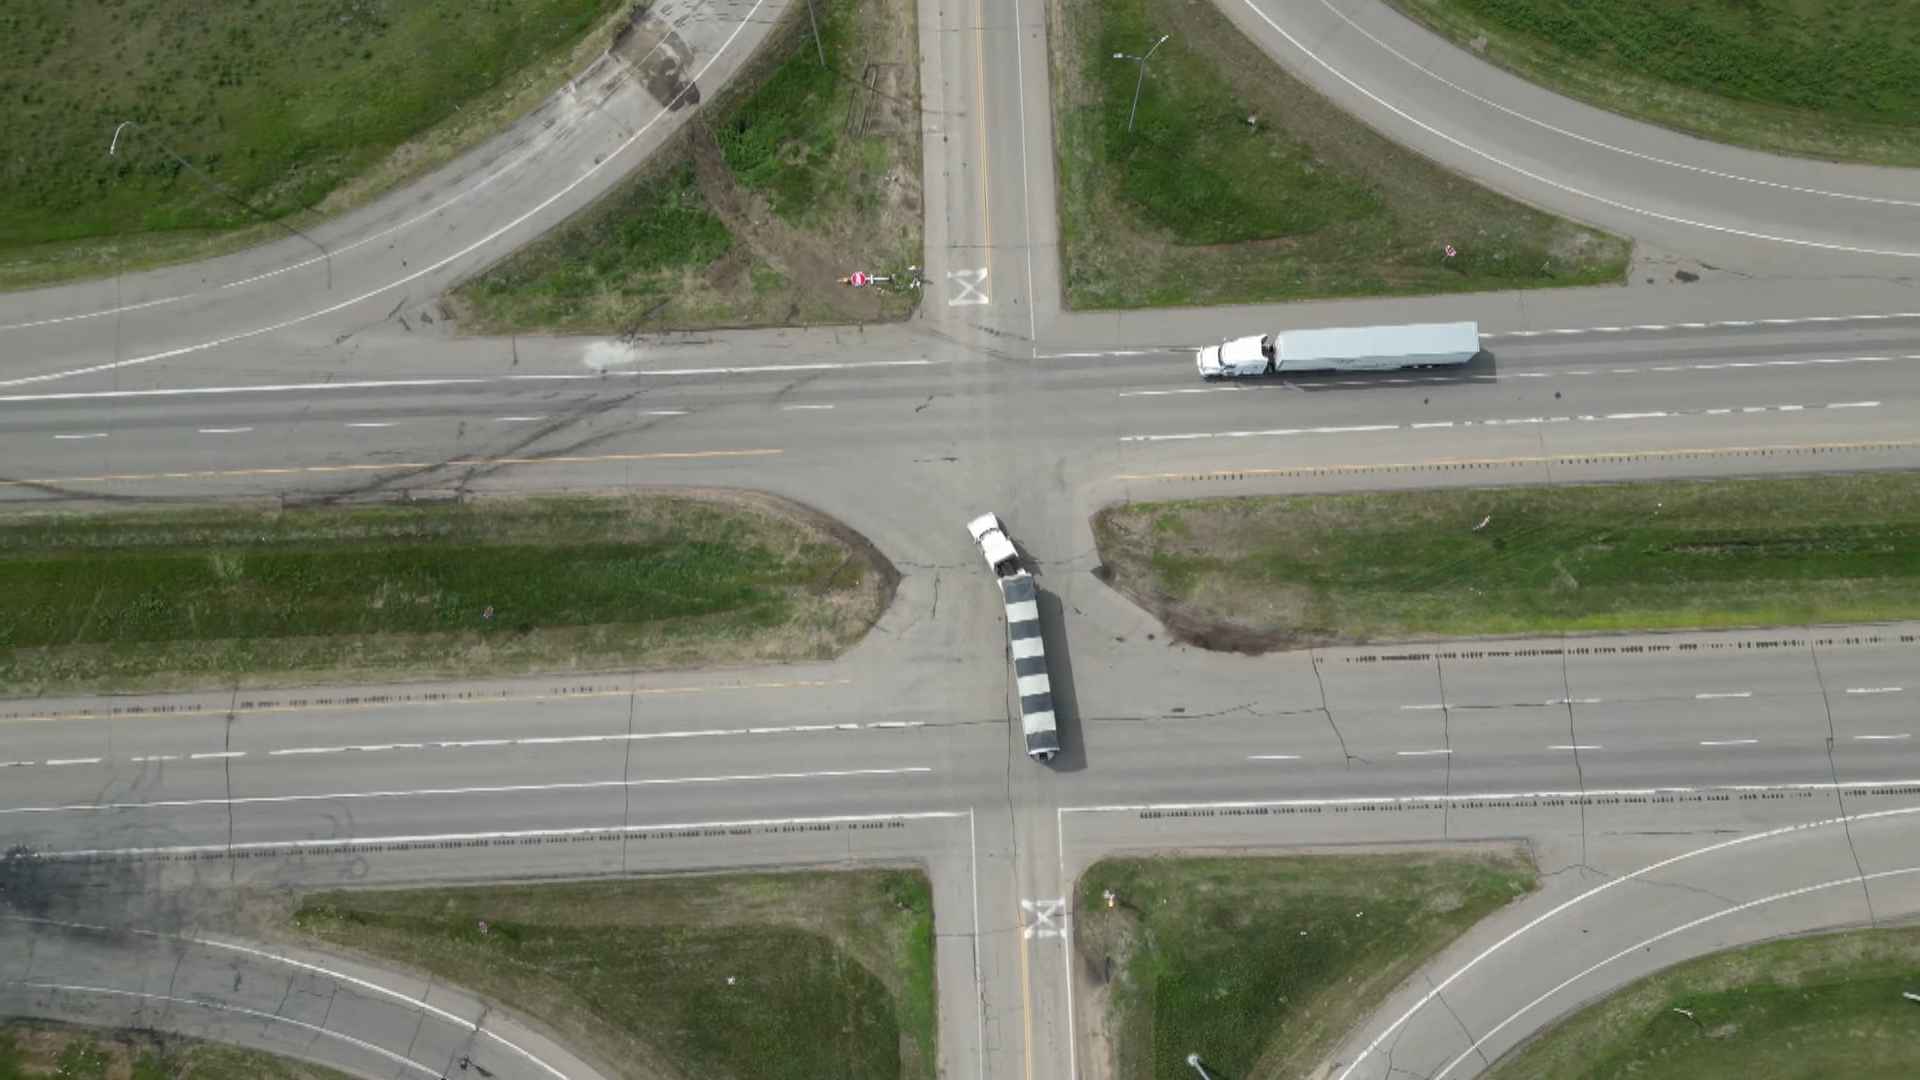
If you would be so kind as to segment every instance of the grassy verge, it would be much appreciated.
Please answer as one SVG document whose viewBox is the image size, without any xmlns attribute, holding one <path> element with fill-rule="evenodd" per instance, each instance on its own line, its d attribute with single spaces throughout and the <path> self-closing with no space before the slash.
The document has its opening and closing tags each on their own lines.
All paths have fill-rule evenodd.
<svg viewBox="0 0 1920 1080">
<path fill-rule="evenodd" d="M 453 314 L 467 331 L 489 333 L 546 331 L 612 333 L 899 319 L 909 315 L 918 297 L 905 290 L 853 289 L 838 282 L 856 269 L 903 280 L 922 255 L 917 48 L 913 0 L 814 0 L 818 41 L 806 5 L 796 5 L 757 57 L 689 124 L 685 138 L 560 229 L 457 288 L 450 297 Z"/>
<path fill-rule="evenodd" d="M 35 1022 L 16 1022 L 0 1025 L 0 1080 L 58 1077 L 68 1080 L 348 1080 L 346 1074 L 270 1054 L 147 1031 L 111 1031 Z"/>
<path fill-rule="evenodd" d="M 1539 212 L 1480 187 L 1374 133 L 1290 76 L 1235 29 L 1214 5 L 1175 0 L 1055 0 L 1052 5 L 1063 273 L 1068 306 L 1083 309 L 1234 303 L 1616 283 L 1623 277 L 1631 249 L 1625 240 Z M 1151 56 L 1131 133 L 1127 129 L 1141 66 L 1113 58 L 1144 53 L 1164 33 L 1169 39 Z"/>
<path fill-rule="evenodd" d="M 1920 1075 L 1920 1040 L 1915 1039 L 1915 1003 L 1901 996 L 1920 985 L 1920 932 L 1908 929 L 1868 931 L 1776 942 L 1705 957 L 1650 977 L 1578 1013 L 1510 1053 L 1484 1075 L 1491 1080 L 1679 1080 L 1851 1080 Z M 1691 1020 L 1674 1009 L 1690 1010 Z"/>
<path fill-rule="evenodd" d="M 358 205 L 443 163 L 500 130 L 559 85 L 618 29 L 622 0 L 520 0 L 477 4 L 462 0 L 384 0 L 380 4 L 306 0 L 244 5 L 165 0 L 129 5 L 103 0 L 28 0 L 8 5 L 0 20 L 0 112 L 11 150 L 0 163 L 0 288 L 24 287 L 202 257 L 284 234 L 206 186 L 159 147 L 157 140 L 254 207 L 298 225 Z M 105 151 L 117 125 L 136 120 L 113 157 Z"/>
<path fill-rule="evenodd" d="M 307 898 L 295 916 L 295 929 L 314 938 L 421 970 L 536 1018 L 613 1077 L 712 1076 L 802 1080 L 933 1080 L 936 1068 L 931 889 L 918 871 L 884 870 L 318 894 Z"/>
<path fill-rule="evenodd" d="M 1198 1051 L 1211 1075 L 1304 1077 L 1385 995 L 1474 923 L 1534 888 L 1532 868 L 1517 855 L 1455 856 L 1396 854 L 1267 858 L 1111 860 L 1094 865 L 1082 878 L 1076 930 L 1082 955 L 1106 971 L 1105 998 L 1117 1080 L 1170 1080 L 1191 1073 L 1185 1056 Z M 1102 893 L 1115 893 L 1115 907 L 1107 908 Z"/>
<path fill-rule="evenodd" d="M 1174 622 L 1185 619 L 1243 628 L 1267 646 L 1421 636 L 1639 630 L 1891 620 L 1920 615 L 1920 474 L 1885 474 L 1788 479 L 1204 500 L 1112 505 L 1098 512 L 1094 525 L 1108 579 Z"/>
<path fill-rule="evenodd" d="M 1920 1 L 1903 0 L 1669 0 L 1656 4 L 1598 4 L 1567 0 L 1389 0 L 1402 11 L 1502 67 L 1549 89 L 1619 113 L 1705 138 L 1776 153 L 1886 165 L 1920 166 Z"/>
<path fill-rule="evenodd" d="M 0 594 L 7 597 L 7 618 L 0 621 L 0 691 L 280 683 L 311 678 L 359 680 L 540 670 L 569 671 L 824 658 L 862 637 L 891 595 L 892 570 L 878 555 L 840 527 L 775 499 L 717 496 L 490 500 L 461 505 L 265 512 L 231 509 L 0 520 Z"/>
</svg>

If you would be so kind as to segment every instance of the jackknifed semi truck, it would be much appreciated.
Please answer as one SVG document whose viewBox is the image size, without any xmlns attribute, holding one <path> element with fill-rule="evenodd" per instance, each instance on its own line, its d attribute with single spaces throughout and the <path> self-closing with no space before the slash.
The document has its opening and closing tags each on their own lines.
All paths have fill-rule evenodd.
<svg viewBox="0 0 1920 1080">
<path fill-rule="evenodd" d="M 1477 322 L 1293 330 L 1243 337 L 1198 350 L 1195 363 L 1202 377 L 1213 379 L 1313 372 L 1372 371 L 1465 365 L 1481 352 Z"/>
<path fill-rule="evenodd" d="M 970 521 L 967 529 L 995 574 L 1004 600 L 1010 656 L 1018 692 L 1026 752 L 1033 760 L 1050 761 L 1060 749 L 1042 636 L 1034 577 L 1023 568 L 1017 551 L 996 516 L 990 513 Z"/>
</svg>

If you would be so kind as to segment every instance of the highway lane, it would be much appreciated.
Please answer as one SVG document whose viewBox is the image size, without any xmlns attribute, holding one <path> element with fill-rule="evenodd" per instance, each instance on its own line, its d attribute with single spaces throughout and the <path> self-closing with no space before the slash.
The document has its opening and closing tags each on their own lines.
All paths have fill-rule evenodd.
<svg viewBox="0 0 1920 1080">
<path fill-rule="evenodd" d="M 902 692 L 842 707 L 857 716 L 884 711 L 888 700 L 923 701 L 948 712 L 1005 690 L 999 666 L 997 613 L 973 553 L 951 524 L 987 505 L 1002 512 L 1040 561 L 1061 604 L 1060 665 L 1089 677 L 1066 679 L 1081 702 L 1080 754 L 1062 775 L 1028 768 L 982 728 L 961 728 L 981 746 L 953 734 L 954 775 L 969 778 L 949 795 L 953 806 L 1000 778 L 991 811 L 968 808 L 967 871 L 960 872 L 952 818 L 873 832 L 833 829 L 822 846 L 794 848 L 790 835 L 761 831 L 667 842 L 622 838 L 428 853 L 417 851 L 249 860 L 189 868 L 267 881 L 417 880 L 434 877 L 598 871 L 923 855 L 931 859 L 943 920 L 974 896 L 973 955 L 955 951 L 963 939 L 942 937 L 942 1000 L 980 1000 L 977 1024 L 950 1007 L 942 1013 L 942 1042 L 951 1074 L 1065 1075 L 1082 1065 L 1068 1036 L 1074 1018 L 1071 985 L 1048 976 L 1067 955 L 1047 940 L 1048 922 L 1018 903 L 1064 894 L 1070 877 L 1067 834 L 1050 818 L 1069 782 L 1096 794 L 1107 772 L 1132 780 L 1112 788 L 1133 798 L 1159 793 L 1182 799 L 1217 787 L 1210 763 L 1216 747 L 1226 769 L 1263 766 L 1234 759 L 1234 753 L 1275 736 L 1274 728 L 1224 717 L 1168 743 L 1174 720 L 1138 718 L 1143 705 L 1178 696 L 1184 709 L 1210 701 L 1223 710 L 1237 709 L 1272 677 L 1273 665 L 1195 656 L 1146 641 L 1152 624 L 1078 571 L 1090 567 L 1085 517 L 1097 501 L 1132 490 L 1182 492 L 1391 485 L 1692 474 L 1856 467 L 1902 463 L 1904 449 L 1728 451 L 1728 447 L 1848 443 L 1870 436 L 1912 437 L 1911 399 L 1893 376 L 1858 375 L 1859 368 L 1785 370 L 1675 373 L 1676 391 L 1627 381 L 1607 390 L 1577 389 L 1577 415 L 1800 405 L 1802 410 L 1678 419 L 1687 427 L 1676 433 L 1670 417 L 1645 417 L 1543 431 L 1552 389 L 1528 387 L 1488 410 L 1489 395 L 1461 390 L 1509 391 L 1507 382 L 1482 387 L 1374 386 L 1300 392 L 1316 400 L 1278 411 L 1257 395 L 1174 395 L 1121 399 L 1122 392 L 1187 388 L 1185 361 L 1178 355 L 1057 357 L 1091 364 L 1009 372 L 1013 357 L 1190 345 L 1229 332 L 1315 322 L 1356 323 L 1435 317 L 1477 317 L 1494 333 L 1834 315 L 1899 313 L 1914 307 L 1890 259 L 1836 260 L 1808 249 L 1639 216 L 1631 231 L 1659 264 L 1659 245 L 1686 255 L 1676 263 L 1705 277 L 1696 285 L 1657 288 L 1636 273 L 1634 289 L 1310 305 L 1296 310 L 1051 316 L 1047 266 L 1052 253 L 1046 70 L 1038 12 L 1023 4 L 973 14 L 963 4 L 922 14 L 926 99 L 946 107 L 929 115 L 927 149 L 929 302 L 925 319 L 907 328 L 852 334 L 708 334 L 702 342 L 645 343 L 646 364 L 669 352 L 679 361 L 723 357 L 726 364 L 810 355 L 842 360 L 912 357 L 936 360 L 930 371 L 861 379 L 871 396 L 828 399 L 828 394 L 854 393 L 836 376 L 778 375 L 780 387 L 752 385 L 731 396 L 688 390 L 688 416 L 639 416 L 656 405 L 636 399 L 593 411 L 611 399 L 546 391 L 573 411 L 549 432 L 469 431 L 492 405 L 513 406 L 483 423 L 540 423 L 500 418 L 535 413 L 526 394 L 480 395 L 456 408 L 423 408 L 423 399 L 443 402 L 437 392 L 411 391 L 337 399 L 377 414 L 354 417 L 325 390 L 287 394 L 303 405 L 223 406 L 154 412 L 117 398 L 55 415 L 75 428 L 15 433 L 12 412 L 3 453 L 14 476 L 52 485 L 8 488 L 9 496 L 66 499 L 74 496 L 198 497 L 244 493 L 298 498 L 318 491 L 359 496 L 412 485 L 499 491 L 671 482 L 748 484 L 803 497 L 845 517 L 874 537 L 909 572 L 898 603 L 877 638 L 848 661 L 858 671 L 916 667 L 923 673 Z M 499 153 L 501 144 L 441 175 L 430 188 L 461 200 L 407 225 L 418 191 L 387 201 L 323 238 L 368 241 L 336 265 L 336 289 L 321 296 L 312 265 L 289 270 L 307 256 L 280 245 L 217 264 L 7 300 L 0 310 L 9 393 L 36 388 L 66 390 L 173 389 L 244 382 L 311 382 L 398 372 L 509 373 L 532 368 L 575 376 L 628 353 L 610 342 L 473 342 L 451 337 L 432 309 L 430 298 L 444 284 L 567 211 L 615 172 L 585 163 L 627 137 L 621 125 L 672 123 L 657 107 L 634 95 L 555 126 L 522 165 Z M 1705 726 L 1718 699 L 1684 699 L 1610 712 L 1610 702 L 1572 705 L 1568 738 L 1586 739 L 1585 711 L 1624 750 L 1516 752 L 1519 739 L 1537 735 L 1531 714 L 1517 709 L 1484 729 L 1461 720 L 1461 754 L 1400 758 L 1399 749 L 1433 749 L 1430 709 L 1401 711 L 1398 705 L 1423 703 L 1416 693 L 1391 703 L 1362 696 L 1350 710 L 1357 742 L 1395 758 L 1393 765 L 1327 792 L 1447 792 L 1455 777 L 1563 783 L 1569 755 L 1579 755 L 1574 779 L 1607 772 L 1606 754 L 1633 755 L 1621 775 L 1711 779 L 1763 774 L 1798 781 L 1801 770 L 1818 777 L 1820 762 L 1805 750 L 1813 730 L 1801 685 L 1793 693 L 1762 699 L 1752 724 L 1761 742 L 1717 748 L 1697 762 L 1656 736 L 1677 726 Z M 1541 373 L 1538 383 L 1597 379 L 1570 371 L 1626 352 L 1669 364 L 1676 355 L 1717 363 L 1756 347 L 1742 340 L 1754 327 L 1606 334 L 1607 342 L 1545 342 L 1532 354 L 1494 336 L 1499 375 Z M 1683 191 L 1698 201 L 1683 207 L 1668 196 L 1654 210 L 1718 215 L 1713 223 L 1741 229 L 1761 211 L 1792 213 L 1793 239 L 1846 243 L 1863 234 L 1899 241 L 1904 221 L 1879 217 L 1888 203 L 1867 203 L 1831 212 L 1827 195 L 1784 200 L 1776 188 L 1756 200 L 1703 185 Z M 1890 355 L 1906 323 L 1874 319 L 1886 325 L 1811 323 L 1752 333 L 1760 357 L 1790 360 L 1845 357 L 1856 343 Z M 1169 441 L 1144 448 L 1118 442 L 1127 436 L 1260 430 L 1278 413 L 1289 427 L 1376 427 L 1388 416 L 1396 423 L 1520 421 L 1512 426 L 1319 433 L 1305 436 L 1246 436 L 1223 448 L 1218 439 Z M 429 798 L 408 798 L 378 813 L 377 824 L 394 828 L 459 819 Z M 749 434 L 785 436 L 778 456 L 665 458 L 644 455 L 715 452 Z M 485 464 L 432 467 L 451 458 L 539 456 L 564 452 L 589 461 L 502 470 Z M 756 808 L 814 810 L 830 803 L 808 793 L 766 788 L 737 797 Z M 1230 480 L 1114 480 L 1125 473 L 1242 469 L 1250 459 L 1269 471 Z M 1534 460 L 1475 469 L 1380 469 L 1407 460 L 1410 448 L 1414 462 L 1505 454 Z M 1541 457 L 1698 449 L 1681 435 L 1710 433 L 1720 453 L 1541 462 Z M 612 806 L 589 797 L 540 811 L 556 822 L 577 822 L 611 814 Z M 774 8 L 702 5 L 688 14 L 733 18 L 745 39 L 759 32 L 752 13 Z M 1357 53 L 1349 77 L 1395 81 L 1390 55 Z M 1516 148 L 1540 163 L 1581 165 L 1579 157 L 1545 142 Z M 1902 765 L 1901 749 L 1868 763 L 1840 748 L 1826 770 Z M 1258 796 L 1277 787 L 1270 773 L 1229 778 L 1224 789 Z M 168 301 L 110 317 L 46 324 L 43 318 L 81 315 L 155 300 Z M 574 756 L 542 757 L 536 771 L 559 777 L 582 769 Z M 1470 173 L 1511 185 L 1512 179 L 1477 155 L 1461 154 Z M 1889 683 L 1899 657 L 1865 662 L 1862 672 Z M 1545 184 L 1520 193 L 1552 207 L 1566 193 Z M 654 787 L 640 805 L 670 811 L 680 804 Z M 1803 407 L 1880 400 L 1869 410 L 1838 412 Z M 1747 281 L 1701 266 L 1702 260 L 1764 276 Z M 718 806 L 729 794 L 708 786 L 693 807 Z M 223 759 L 221 769 L 251 777 L 254 761 Z M 1495 1005 L 1511 990 L 1496 980 L 1478 1000 Z M 262 833 L 297 828 L 317 818 L 286 817 Z M 95 475 L 133 475 L 147 478 L 86 483 L 83 465 Z M 283 273 L 233 288 L 206 292 L 267 270 Z M 39 420 L 53 402 L 17 402 Z M 1163 765 L 1187 760 L 1190 753 L 1199 777 Z M 216 474 L 193 477 L 152 477 L 170 469 Z M 1698 805 L 1687 803 L 1683 823 L 1704 821 Z M 1349 838 L 1388 838 L 1391 831 L 1372 827 Z M 1721 819 L 1749 829 L 1765 815 Z M 1648 714 L 1666 720 L 1658 729 L 1636 727 Z M 514 218 L 550 197 L 544 208 L 515 225 Z M 363 292 L 340 295 L 341 280 L 353 280 Z M 1769 176 L 1793 167 L 1762 160 Z M 705 762 L 690 754 L 679 777 Z M 830 409 L 784 409 L 786 404 L 833 405 Z M 1729 400 L 1727 388 L 1763 396 Z M 295 470 L 235 475 L 236 468 Z M 1143 830 L 1120 845 L 1152 842 Z M 487 809 L 512 812 L 524 804 L 505 802 Z M 926 791 L 901 783 L 899 792 L 923 797 Z M 283 329 L 213 344 L 276 325 Z M 913 835 L 911 844 L 887 843 L 890 836 Z M 1460 817 L 1448 810 L 1440 836 Z M 901 467 L 901 449 L 919 448 Z M 1666 282 L 1670 266 L 1648 274 Z M 1300 476 L 1302 467 L 1331 471 Z M 1439 734 L 1449 735 L 1452 709 Z M 898 686 L 877 676 L 874 687 Z M 1249 452 L 1250 441 L 1273 444 Z M 391 225 L 401 231 L 372 239 Z M 61 434 L 107 438 L 55 439 Z"/>
</svg>

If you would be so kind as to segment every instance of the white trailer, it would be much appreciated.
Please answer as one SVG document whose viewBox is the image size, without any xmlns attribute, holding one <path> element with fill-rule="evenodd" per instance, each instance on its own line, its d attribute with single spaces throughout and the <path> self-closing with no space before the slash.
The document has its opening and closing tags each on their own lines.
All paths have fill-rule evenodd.
<svg viewBox="0 0 1920 1080">
<path fill-rule="evenodd" d="M 1021 565 L 1018 553 L 995 514 L 985 514 L 968 523 L 968 530 L 995 574 L 1003 595 L 1010 657 L 1019 698 L 1026 753 L 1036 761 L 1050 761 L 1058 751 L 1059 743 L 1039 617 L 1037 588 L 1034 579 Z"/>
<path fill-rule="evenodd" d="M 1477 322 L 1292 330 L 1235 339 L 1199 350 L 1195 359 L 1199 374 L 1208 379 L 1331 371 L 1364 371 L 1465 365 L 1481 352 Z"/>
</svg>

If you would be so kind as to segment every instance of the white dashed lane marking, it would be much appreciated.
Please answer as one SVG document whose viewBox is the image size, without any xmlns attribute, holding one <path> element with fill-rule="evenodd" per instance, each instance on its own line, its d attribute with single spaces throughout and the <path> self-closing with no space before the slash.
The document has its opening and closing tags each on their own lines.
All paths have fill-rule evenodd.
<svg viewBox="0 0 1920 1080">
<path fill-rule="evenodd" d="M 1699 700 L 1728 699 L 1742 699 L 1751 697 L 1751 692 L 1703 692 L 1695 694 L 1695 698 Z"/>
<path fill-rule="evenodd" d="M 396 422 L 350 422 L 345 425 L 351 428 L 385 428 L 396 426 Z"/>
<path fill-rule="evenodd" d="M 1397 756 L 1433 756 L 1438 755 L 1440 756 L 1449 755 L 1453 752 L 1449 749 L 1430 749 L 1426 750 L 1404 750 L 1396 752 Z"/>
<path fill-rule="evenodd" d="M 1249 755 L 1248 760 L 1262 761 L 1267 760 L 1299 760 L 1301 755 L 1293 755 L 1278 754 L 1274 755 Z"/>
<path fill-rule="evenodd" d="M 213 428 L 199 429 L 199 433 L 204 434 L 234 434 L 252 432 L 252 427 L 235 427 L 233 428 Z"/>
<path fill-rule="evenodd" d="M 1735 739 L 1731 740 L 1704 740 L 1699 743 L 1703 746 L 1719 746 L 1750 745 L 1759 743 L 1759 739 Z"/>
<path fill-rule="evenodd" d="M 52 437 L 58 440 L 77 440 L 100 439 L 109 437 L 108 433 L 86 433 L 82 434 L 57 434 Z"/>
<path fill-rule="evenodd" d="M 1907 733 L 1881 734 L 1859 735 L 1852 737 L 1857 741 L 1882 741 L 1905 740 L 1911 736 Z"/>
<path fill-rule="evenodd" d="M 802 772 L 571 782 L 561 783 L 277 795 L 205 799 L 159 800 L 149 802 L 91 803 L 1 808 L 0 815 L 53 813 L 58 812 L 186 808 L 200 806 L 227 806 L 325 801 L 513 794 L 706 784 L 884 777 L 930 773 L 932 767 L 902 767 Z"/>
<path fill-rule="evenodd" d="M 1594 751 L 1604 749 L 1599 745 L 1577 744 L 1552 745 L 1548 749 L 1558 751 Z"/>
<path fill-rule="evenodd" d="M 891 721 L 887 722 L 805 725 L 569 736 L 548 736 L 378 744 L 356 744 L 335 746 L 287 748 L 267 751 L 264 756 L 292 756 L 387 752 L 438 749 L 462 749 L 636 742 L 655 740 L 754 735 L 769 735 L 916 729 L 925 725 L 919 721 Z M 41 765 L 93 764 L 102 762 L 104 758 L 95 758 L 0 762 L 0 767 L 23 767 Z M 195 761 L 228 759 L 246 757 L 249 751 L 193 752 L 185 758 Z M 182 760 L 182 754 L 131 756 L 127 761 L 141 764 Z"/>
<path fill-rule="evenodd" d="M 1901 687 L 1896 686 L 1892 687 L 1870 687 L 1848 688 L 1845 692 L 1849 694 L 1859 694 L 1864 695 L 1894 693 L 1903 692 Z"/>
</svg>

